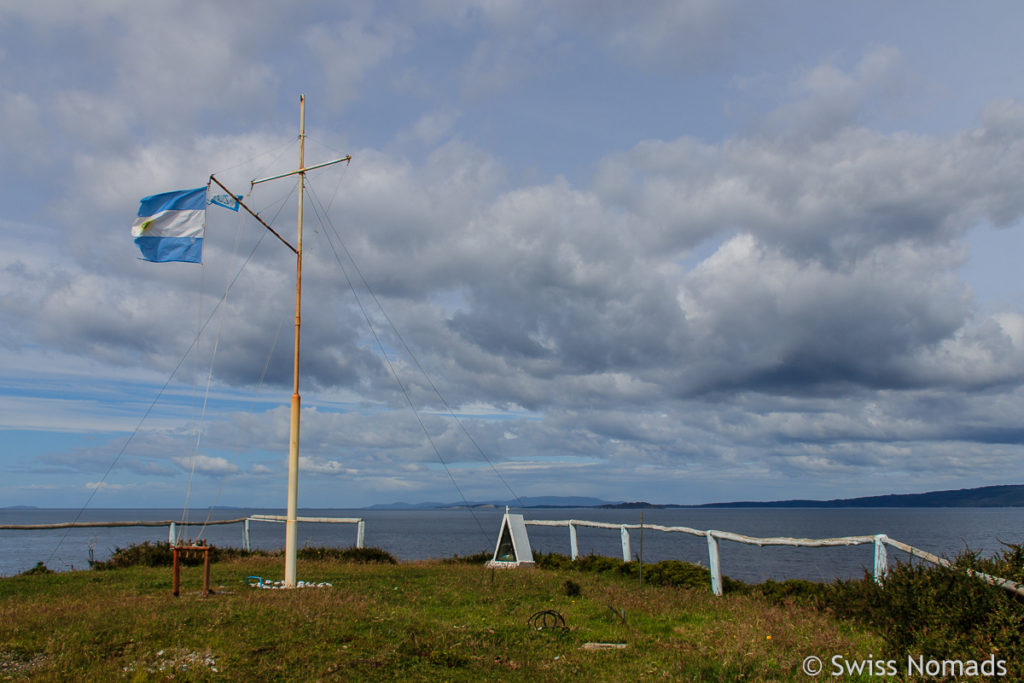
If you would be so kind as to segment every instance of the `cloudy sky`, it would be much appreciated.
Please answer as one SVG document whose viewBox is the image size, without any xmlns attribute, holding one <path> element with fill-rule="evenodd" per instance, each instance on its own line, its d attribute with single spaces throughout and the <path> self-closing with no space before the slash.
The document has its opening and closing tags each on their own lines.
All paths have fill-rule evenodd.
<svg viewBox="0 0 1024 683">
<path fill-rule="evenodd" d="M 318 507 L 563 495 L 685 503 L 748 499 L 829 498 L 1015 483 L 1024 461 L 1024 281 L 1015 264 L 1024 245 L 1024 60 L 1020 3 L 818 2 L 420 0 L 404 2 L 47 2 L 0 5 L 0 505 L 89 506 L 285 506 L 294 258 L 250 218 L 210 206 L 203 265 L 142 262 L 128 232 L 142 195 L 204 185 L 212 171 L 294 240 L 296 185 L 292 178 L 250 188 L 249 180 L 296 168 L 299 93 L 307 96 L 307 164 L 352 154 L 352 163 L 310 173 L 305 241 L 301 506 Z"/>
</svg>

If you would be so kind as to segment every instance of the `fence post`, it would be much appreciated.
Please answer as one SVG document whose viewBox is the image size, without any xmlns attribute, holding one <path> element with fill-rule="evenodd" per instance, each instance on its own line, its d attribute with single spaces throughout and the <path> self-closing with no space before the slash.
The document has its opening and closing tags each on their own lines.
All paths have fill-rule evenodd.
<svg viewBox="0 0 1024 683">
<path fill-rule="evenodd" d="M 210 546 L 205 546 L 202 551 L 203 555 L 204 568 L 203 569 L 203 593 L 204 597 L 211 595 L 213 592 L 210 588 L 210 565 L 211 561 L 210 554 Z"/>
<path fill-rule="evenodd" d="M 568 525 L 570 537 L 570 541 L 571 559 L 575 561 L 578 557 L 578 547 L 576 527 L 571 520 Z"/>
<path fill-rule="evenodd" d="M 360 519 L 357 524 L 357 531 L 356 548 L 364 548 L 365 528 L 365 521 L 362 519 Z"/>
<path fill-rule="evenodd" d="M 709 551 L 709 567 L 712 591 L 714 595 L 719 596 L 723 595 L 723 591 L 719 555 L 718 540 L 711 529 L 706 532 Z"/>
<path fill-rule="evenodd" d="M 883 534 L 878 534 L 874 536 L 874 579 L 875 583 L 881 585 L 884 581 L 887 571 L 887 551 L 885 545 L 885 541 L 887 540 L 887 536 Z"/>
<path fill-rule="evenodd" d="M 623 561 L 628 563 L 631 559 L 630 537 L 629 532 L 626 526 L 622 525 L 620 528 L 622 547 Z"/>
<path fill-rule="evenodd" d="M 176 524 L 172 521 L 169 528 L 169 543 L 171 546 L 175 545 L 177 541 L 176 534 Z"/>
<path fill-rule="evenodd" d="M 180 550 L 176 546 L 172 548 L 172 594 L 176 597 L 178 597 L 180 593 Z"/>
<path fill-rule="evenodd" d="M 247 552 L 251 550 L 250 533 L 250 520 L 248 517 L 244 520 L 243 527 L 243 549 Z"/>
</svg>

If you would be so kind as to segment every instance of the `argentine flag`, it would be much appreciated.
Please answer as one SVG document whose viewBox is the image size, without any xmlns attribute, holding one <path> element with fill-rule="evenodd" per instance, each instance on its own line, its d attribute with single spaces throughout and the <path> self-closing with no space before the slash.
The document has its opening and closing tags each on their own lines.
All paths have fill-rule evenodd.
<svg viewBox="0 0 1024 683">
<path fill-rule="evenodd" d="M 130 231 L 141 251 L 143 259 L 155 262 L 179 261 L 200 263 L 206 213 L 206 186 L 194 189 L 169 192 L 144 197 L 141 201 L 137 217 Z"/>
</svg>

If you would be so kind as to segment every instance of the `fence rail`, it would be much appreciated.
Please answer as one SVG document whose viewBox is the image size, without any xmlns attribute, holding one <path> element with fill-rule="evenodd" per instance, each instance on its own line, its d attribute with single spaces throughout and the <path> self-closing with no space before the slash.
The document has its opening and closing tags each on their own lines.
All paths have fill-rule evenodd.
<svg viewBox="0 0 1024 683">
<path fill-rule="evenodd" d="M 182 523 L 172 520 L 147 520 L 143 521 L 86 522 L 68 522 L 44 524 L 8 524 L 0 525 L 0 530 L 38 530 L 68 528 L 113 527 L 156 527 L 169 526 Z M 208 525 L 241 523 L 247 518 L 238 518 L 227 520 L 214 520 L 204 523 Z M 191 525 L 199 525 L 203 523 L 187 523 Z"/>
<path fill-rule="evenodd" d="M 296 517 L 297 522 L 312 523 L 340 523 L 357 525 L 357 537 L 355 547 L 364 548 L 365 530 L 365 521 L 361 518 L 306 517 Z M 250 521 L 285 523 L 288 517 L 282 515 L 270 515 L 256 514 L 244 519 L 243 544 L 244 550 L 249 550 L 249 527 Z"/>
<path fill-rule="evenodd" d="M 712 590 L 715 595 L 723 595 L 723 587 L 718 542 L 722 540 L 757 546 L 827 547 L 874 544 L 873 578 L 878 583 L 883 583 L 888 570 L 887 545 L 934 564 L 948 568 L 953 565 L 948 560 L 888 537 L 883 534 L 841 537 L 818 539 L 779 537 L 758 538 L 725 531 L 696 529 L 683 526 L 665 526 L 653 524 L 622 524 L 571 519 L 567 520 L 523 520 L 529 526 L 569 527 L 571 559 L 578 559 L 577 527 L 619 529 L 621 538 L 623 561 L 628 562 L 632 559 L 629 531 L 637 529 L 686 534 L 706 538 L 708 546 L 709 568 Z M 967 569 L 967 574 L 1024 597 L 1024 585 L 1002 578 Z"/>
<path fill-rule="evenodd" d="M 0 525 L 0 530 L 40 530 L 69 528 L 160 527 L 168 527 L 168 542 L 172 545 L 176 544 L 181 537 L 178 532 L 180 527 L 188 527 L 233 524 L 243 524 L 242 545 L 244 550 L 251 551 L 250 534 L 250 521 L 284 523 L 287 518 L 283 515 L 271 515 L 255 514 L 245 517 L 222 520 L 211 520 L 203 522 L 184 522 L 172 520 L 159 520 L 88 522 L 67 522 L 44 524 L 8 524 Z M 357 525 L 356 548 L 364 548 L 365 528 L 365 521 L 361 518 L 305 517 L 297 517 L 297 522 L 312 523 L 349 523 Z"/>
</svg>

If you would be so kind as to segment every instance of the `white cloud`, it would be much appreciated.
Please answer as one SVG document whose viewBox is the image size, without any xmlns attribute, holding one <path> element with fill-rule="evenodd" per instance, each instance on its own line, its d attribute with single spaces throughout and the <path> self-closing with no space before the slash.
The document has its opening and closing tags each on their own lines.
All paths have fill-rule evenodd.
<svg viewBox="0 0 1024 683">
<path fill-rule="evenodd" d="M 427 145 L 434 145 L 450 135 L 460 115 L 457 110 L 446 110 L 427 113 L 418 120 L 407 134 L 400 135 Z"/>
<path fill-rule="evenodd" d="M 1021 163 L 1019 147 L 1006 145 L 1001 132 L 1022 116 L 1016 108 L 1007 106 L 991 128 L 983 117 L 982 128 L 942 138 L 905 134 L 886 135 L 862 128 L 845 128 L 825 140 L 798 143 L 776 138 L 736 138 L 720 145 L 705 145 L 685 137 L 672 142 L 650 141 L 606 162 L 597 184 L 598 192 L 643 217 L 652 230 L 637 235 L 655 249 L 686 250 L 709 238 L 744 230 L 772 244 L 778 243 L 811 258 L 850 257 L 876 246 L 908 239 L 923 242 L 960 237 L 980 221 L 989 220 L 1005 223 L 1022 214 L 1021 198 L 1006 178 L 1012 167 Z"/>
<path fill-rule="evenodd" d="M 864 124 L 867 117 L 876 116 L 897 108 L 908 99 L 913 89 L 913 79 L 907 72 L 900 51 L 890 46 L 877 46 L 868 50 L 856 65 L 847 72 L 831 61 L 823 62 L 808 69 L 798 78 L 794 87 L 799 97 L 794 102 L 786 104 L 769 116 L 767 123 L 771 127 L 801 138 L 817 139 L 831 136 L 844 127 Z"/>
<path fill-rule="evenodd" d="M 86 482 L 85 487 L 90 490 L 95 490 L 100 489 L 110 491 L 119 491 L 127 488 L 131 488 L 131 485 L 119 484 L 103 482 Z"/>
<path fill-rule="evenodd" d="M 345 475 L 350 476 L 358 473 L 353 470 L 345 468 L 341 463 L 335 460 L 320 460 L 313 458 L 304 458 L 300 458 L 300 470 L 304 472 L 332 475 Z"/>
<path fill-rule="evenodd" d="M 225 458 L 221 457 L 208 456 L 203 454 L 195 454 L 190 456 L 186 455 L 173 457 L 171 460 L 184 470 L 209 475 L 225 475 L 234 473 L 239 471 L 239 467 L 232 463 Z"/>
</svg>

